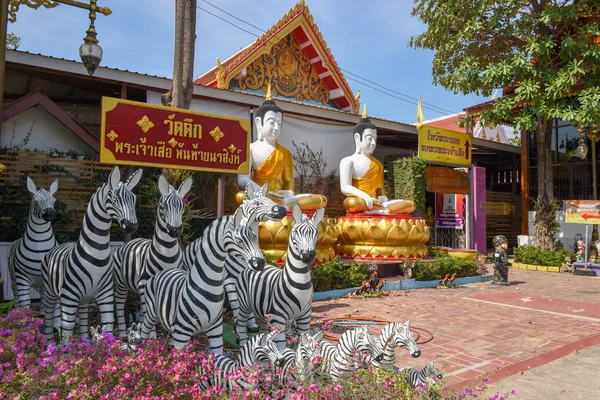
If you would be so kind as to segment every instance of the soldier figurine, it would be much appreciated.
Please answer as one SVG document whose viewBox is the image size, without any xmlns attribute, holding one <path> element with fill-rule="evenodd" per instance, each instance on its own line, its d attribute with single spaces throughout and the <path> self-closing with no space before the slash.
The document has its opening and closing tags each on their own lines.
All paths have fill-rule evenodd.
<svg viewBox="0 0 600 400">
<path fill-rule="evenodd" d="M 508 285 L 508 270 L 512 264 L 508 262 L 508 258 L 506 254 L 506 251 L 508 247 L 508 242 L 505 236 L 501 235 L 498 235 L 493 238 L 493 244 L 495 249 L 494 256 L 494 279 L 492 284 L 504 285 Z"/>
</svg>

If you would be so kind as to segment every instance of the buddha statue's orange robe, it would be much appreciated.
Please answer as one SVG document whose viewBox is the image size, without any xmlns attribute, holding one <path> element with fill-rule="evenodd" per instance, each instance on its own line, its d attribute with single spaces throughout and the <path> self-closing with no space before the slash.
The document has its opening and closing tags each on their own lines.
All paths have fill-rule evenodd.
<svg viewBox="0 0 600 400">
<path fill-rule="evenodd" d="M 373 198 L 373 205 L 371 210 L 381 210 L 385 209 L 390 213 L 410 213 L 416 209 L 416 204 L 411 200 L 404 200 L 386 207 L 379 201 L 378 196 L 385 196 L 384 179 L 384 168 L 382 163 L 377 159 L 371 156 L 369 168 L 365 175 L 360 178 L 351 180 L 353 186 L 366 193 Z M 365 201 L 359 197 L 349 196 L 344 201 L 344 207 L 348 213 L 359 213 L 369 211 Z"/>
<path fill-rule="evenodd" d="M 253 173 L 252 180 L 260 186 L 268 182 L 268 191 L 277 193 L 280 190 L 287 190 L 294 191 L 294 174 L 293 159 L 291 151 L 277 143 L 275 148 L 269 156 Z M 318 194 L 313 194 L 309 197 L 305 197 L 297 201 L 303 211 L 314 211 L 321 207 L 327 206 L 327 200 L 325 196 Z M 239 205 L 245 198 L 245 193 L 241 191 L 236 194 L 236 200 Z M 283 204 L 283 199 L 279 197 L 267 195 L 277 204 Z M 293 204 L 286 205 L 291 208 Z"/>
</svg>

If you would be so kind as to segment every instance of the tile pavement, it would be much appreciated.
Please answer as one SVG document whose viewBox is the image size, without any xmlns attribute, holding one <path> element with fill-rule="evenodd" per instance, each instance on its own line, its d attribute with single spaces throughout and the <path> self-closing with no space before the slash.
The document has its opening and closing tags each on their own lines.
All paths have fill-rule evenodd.
<svg viewBox="0 0 600 400">
<path fill-rule="evenodd" d="M 314 319 L 345 318 L 354 316 L 371 317 L 402 322 L 410 319 L 413 332 L 420 335 L 418 342 L 426 341 L 433 336 L 431 340 L 420 345 L 422 356 L 415 360 L 404 351 L 397 350 L 397 366 L 421 368 L 433 360 L 442 371 L 446 384 L 459 389 L 471 383 L 477 383 L 490 374 L 491 381 L 518 373 L 523 369 L 540 365 L 564 356 L 573 351 L 600 343 L 600 320 L 595 310 L 600 308 L 600 278 L 569 275 L 556 273 L 511 269 L 509 274 L 510 286 L 498 287 L 486 282 L 467 285 L 452 289 L 415 289 L 405 296 L 392 296 L 365 299 L 347 298 L 313 302 L 313 315 Z M 374 327 L 370 331 L 377 334 L 380 328 Z"/>
</svg>

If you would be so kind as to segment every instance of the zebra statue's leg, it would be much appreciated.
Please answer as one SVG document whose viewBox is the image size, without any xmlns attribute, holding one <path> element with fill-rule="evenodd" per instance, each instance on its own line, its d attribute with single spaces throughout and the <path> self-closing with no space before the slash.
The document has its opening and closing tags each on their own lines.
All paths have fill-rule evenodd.
<svg viewBox="0 0 600 400">
<path fill-rule="evenodd" d="M 155 310 L 155 306 L 151 296 L 146 303 L 146 310 L 142 318 L 142 339 L 146 340 L 150 338 L 153 332 L 155 332 L 155 328 L 158 322 L 158 317 Z"/>
<path fill-rule="evenodd" d="M 240 307 L 238 311 L 238 317 L 236 321 L 234 318 L 234 328 L 239 344 L 240 348 L 244 346 L 248 339 L 247 328 L 247 324 L 250 312 L 243 307 Z"/>
<path fill-rule="evenodd" d="M 86 339 L 88 339 L 89 335 L 88 330 L 88 317 L 89 307 L 88 303 L 81 304 L 81 302 L 78 308 L 79 325 L 80 331 L 80 337 Z"/>
<path fill-rule="evenodd" d="M 53 295 L 46 294 L 43 299 L 42 308 L 44 311 L 44 326 L 43 330 L 47 341 L 51 341 L 53 338 L 53 329 L 54 315 L 58 301 L 58 297 Z"/>
<path fill-rule="evenodd" d="M 273 313 L 273 315 L 270 322 L 272 326 L 274 326 L 280 332 L 275 336 L 274 341 L 277 346 L 279 350 L 286 348 L 286 338 L 285 331 L 287 327 L 287 318 L 277 313 Z"/>
<path fill-rule="evenodd" d="M 16 273 L 15 282 L 12 287 L 13 291 L 13 295 L 17 302 L 18 307 L 30 309 L 31 301 L 31 297 L 30 291 L 32 282 L 30 277 L 25 275 Z M 40 306 L 40 314 L 44 313 L 43 312 Z M 42 301 L 42 296 L 40 300 Z"/>
<path fill-rule="evenodd" d="M 140 284 L 139 294 L 140 300 L 140 307 L 141 321 L 143 321 L 148 307 L 146 297 L 146 281 L 145 281 Z M 154 327 L 150 333 L 150 339 L 156 339 L 157 337 L 156 328 Z"/>
<path fill-rule="evenodd" d="M 296 328 L 298 332 L 298 334 L 302 334 L 304 333 L 308 334 L 310 330 L 310 323 L 312 315 L 312 308 L 308 308 L 300 317 L 295 320 L 296 324 Z"/>
<path fill-rule="evenodd" d="M 223 355 L 223 315 L 221 310 L 219 315 L 210 326 L 206 329 L 205 334 L 208 339 L 208 343 L 210 348 L 212 352 L 218 355 Z"/>
<path fill-rule="evenodd" d="M 114 301 L 114 293 L 112 275 L 107 276 L 107 281 L 100 292 L 96 296 L 96 301 L 99 309 L 102 327 L 104 332 L 108 332 L 113 333 L 114 325 L 114 314 L 115 310 Z"/>
<path fill-rule="evenodd" d="M 125 305 L 128 293 L 128 288 L 118 284 L 115 284 L 115 304 L 117 320 L 119 338 L 123 338 L 127 337 L 127 330 L 125 314 Z"/>
<path fill-rule="evenodd" d="M 67 345 L 70 338 L 72 337 L 74 328 L 76 321 L 77 312 L 79 308 L 80 299 L 76 300 L 70 297 L 63 292 L 60 296 L 61 317 L 62 339 L 64 345 Z M 87 326 L 87 320 L 86 323 Z"/>
</svg>

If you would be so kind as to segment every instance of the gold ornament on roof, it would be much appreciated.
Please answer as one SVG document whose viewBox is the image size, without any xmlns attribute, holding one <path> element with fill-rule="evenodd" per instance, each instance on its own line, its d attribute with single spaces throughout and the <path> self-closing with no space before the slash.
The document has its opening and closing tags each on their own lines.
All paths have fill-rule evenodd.
<svg viewBox="0 0 600 400">
<path fill-rule="evenodd" d="M 355 99 L 358 103 L 360 99 L 360 90 L 358 90 L 355 96 Z"/>
<path fill-rule="evenodd" d="M 266 95 L 265 100 L 272 100 L 271 83 L 269 82 Z"/>
<path fill-rule="evenodd" d="M 225 69 L 221 63 L 219 57 L 216 58 L 217 73 L 216 71 L 217 86 L 220 88 L 225 88 L 226 86 L 226 79 L 227 73 Z"/>
<path fill-rule="evenodd" d="M 363 107 L 362 118 L 367 118 L 367 110 L 366 105 L 365 103 Z"/>
</svg>

